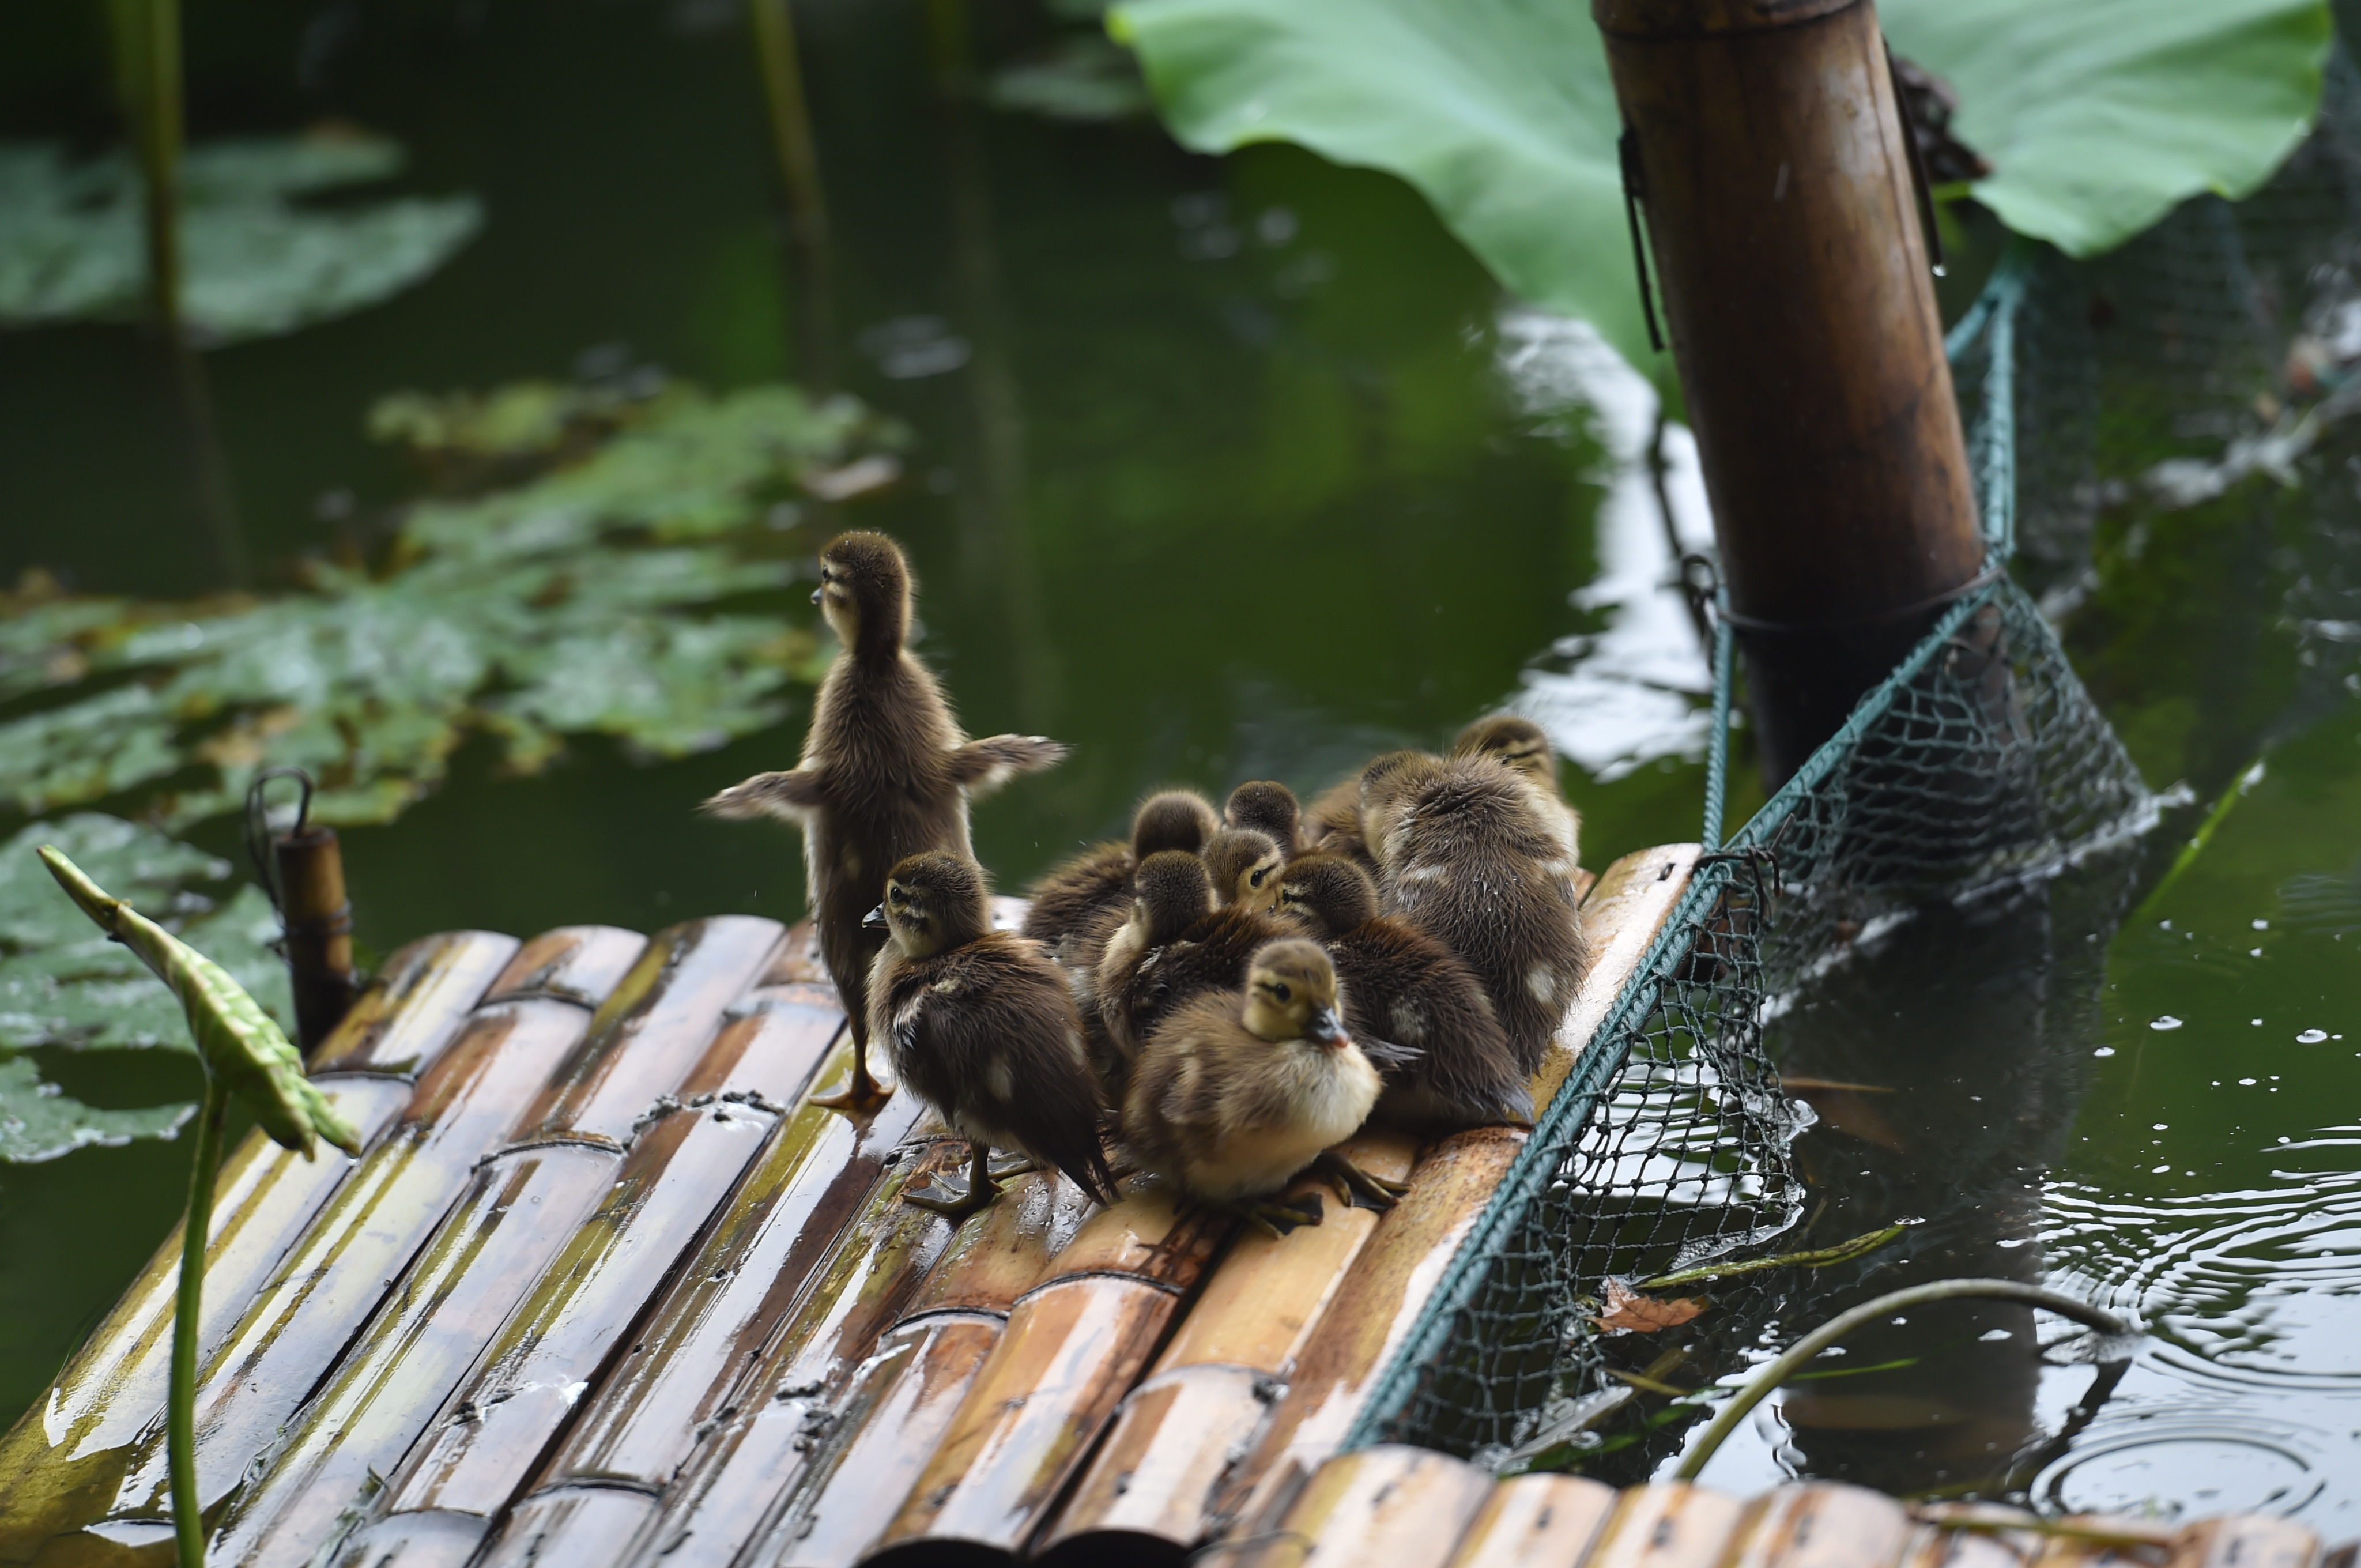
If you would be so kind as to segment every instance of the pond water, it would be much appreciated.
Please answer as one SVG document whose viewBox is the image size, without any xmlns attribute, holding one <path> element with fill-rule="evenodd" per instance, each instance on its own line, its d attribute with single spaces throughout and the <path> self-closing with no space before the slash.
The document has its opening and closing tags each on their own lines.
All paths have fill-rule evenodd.
<svg viewBox="0 0 2361 1568">
<path fill-rule="evenodd" d="M 1148 120 L 1066 124 L 942 97 L 928 61 L 1017 60 L 1057 35 L 1056 14 L 983 16 L 964 44 L 939 29 L 957 8 L 824 1 L 798 7 L 838 245 L 829 342 L 840 383 L 910 430 L 894 486 L 790 521 L 790 554 L 853 521 L 903 538 L 921 576 L 924 644 L 975 732 L 1021 728 L 1072 741 L 1074 759 L 978 810 L 977 850 L 1006 888 L 1119 824 L 1144 788 L 1270 775 L 1314 788 L 1378 748 L 1429 743 L 1507 700 L 1544 716 L 1568 751 L 1588 863 L 1696 834 L 1706 675 L 1644 460 L 1653 394 L 1581 331 L 1516 307 L 1400 184 L 1276 146 L 1214 161 L 1180 153 Z M 2136 884 L 2096 873 L 2006 908 L 1916 922 L 1796 1015 L 1790 1069 L 1876 1089 L 1824 1113 L 1798 1147 L 1840 1235 L 1916 1216 L 1905 1249 L 1812 1302 L 1812 1318 L 1906 1279 L 1975 1272 L 2048 1279 L 2133 1313 L 2151 1332 L 2127 1369 L 2037 1362 L 2034 1323 L 1960 1308 L 1884 1328 L 1754 1423 L 1710 1473 L 1732 1487 L 1814 1474 L 1921 1493 L 2010 1488 L 2063 1507 L 2295 1509 L 2335 1541 L 2361 1526 L 2361 823 L 2360 444 L 2331 422 L 2309 449 L 2189 505 L 2104 488 L 2171 457 L 2209 461 L 2280 416 L 2251 396 L 2353 287 L 2339 269 L 2345 165 L 2325 152 L 2235 221 L 2213 203 L 2180 229 L 2246 225 L 2251 276 L 2279 291 L 2218 339 L 2185 332 L 2191 297 L 2220 280 L 2162 241 L 2048 289 L 2052 413 L 2087 436 L 2075 473 L 2032 467 L 2058 515 L 2028 518 L 2029 571 L 2068 616 L 2067 642 L 2153 786 L 2183 782 L 2202 806 L 2263 763 L 2185 875 L 2142 905 L 2175 845 L 2155 846 Z M 351 120 L 410 148 L 404 189 L 480 198 L 483 232 L 423 284 L 360 314 L 204 356 L 257 585 L 282 590 L 293 559 L 377 537 L 423 481 L 363 426 L 379 397 L 645 367 L 724 389 L 798 373 L 767 123 L 737 6 L 714 0 L 364 7 L 287 3 L 191 18 L 192 112 L 200 137 Z M 791 836 L 699 820 L 697 799 L 797 750 L 801 707 L 768 729 L 672 762 L 587 738 L 533 777 L 509 776 L 489 740 L 461 749 L 447 784 L 391 823 L 346 832 L 359 938 L 379 953 L 427 930 L 797 912 L 802 874 Z M 84 325 L 0 334 L 0 575 L 41 567 L 78 592 L 186 598 L 220 583 L 171 443 L 169 385 L 132 330 Z M 181 1201 L 186 1146 L 146 1141 L 0 1169 L 0 1419 L 13 1419 L 148 1255 Z M 101 137 L 107 123 L 95 45 L 63 22 L 12 18 L 0 135 Z M 187 1058 L 157 1052 L 38 1053 L 46 1073 L 93 1104 L 148 1104 L 194 1094 Z M 1709 537 L 1691 450 L 1677 428 L 1667 444 L 1674 537 Z M 2150 372 L 2169 294 L 2177 381 Z M 226 855 L 236 836 L 218 816 L 188 835 Z"/>
</svg>

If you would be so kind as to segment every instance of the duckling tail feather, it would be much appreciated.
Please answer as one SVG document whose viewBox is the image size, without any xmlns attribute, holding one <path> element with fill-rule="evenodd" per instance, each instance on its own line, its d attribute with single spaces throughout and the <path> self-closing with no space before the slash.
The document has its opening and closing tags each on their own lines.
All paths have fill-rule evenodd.
<svg viewBox="0 0 2361 1568">
<path fill-rule="evenodd" d="M 989 793 L 1016 776 L 1045 770 L 1061 762 L 1070 752 L 1067 745 L 1043 737 L 1004 734 L 969 741 L 950 751 L 950 769 L 952 781 L 976 797 Z"/>
</svg>

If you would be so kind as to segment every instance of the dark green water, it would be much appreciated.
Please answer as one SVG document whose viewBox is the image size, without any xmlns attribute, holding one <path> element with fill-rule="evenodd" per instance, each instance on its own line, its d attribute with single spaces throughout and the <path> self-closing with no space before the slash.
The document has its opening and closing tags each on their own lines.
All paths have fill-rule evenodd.
<svg viewBox="0 0 2361 1568">
<path fill-rule="evenodd" d="M 1562 329 L 1520 313 L 1402 186 L 1277 147 L 1215 162 L 1181 154 L 1151 125 L 1060 126 L 942 102 L 917 5 L 800 7 L 839 243 L 834 356 L 845 386 L 913 428 L 903 482 L 840 513 L 903 538 L 922 576 L 925 643 L 974 730 L 1038 729 L 1075 743 L 1073 762 L 979 810 L 977 850 L 1008 887 L 1116 824 L 1145 787 L 1268 775 L 1314 787 L 1377 748 L 1424 742 L 1522 693 L 1577 759 L 1587 863 L 1696 833 L 1703 664 L 1679 605 L 1638 456 L 1645 394 Z M 2115 934 L 2115 905 L 2061 894 L 1959 934 L 1934 925 L 1871 967 L 1861 995 L 1896 1016 L 1882 1060 L 1849 1041 L 1840 1075 L 1891 1085 L 1897 1149 L 1822 1127 L 1804 1148 L 1868 1222 L 1928 1215 L 1911 1268 L 2042 1273 L 2133 1310 L 2159 1332 L 2064 1450 L 2030 1466 L 2036 1493 L 2077 1506 L 2295 1507 L 2339 1539 L 2361 1509 L 2361 707 L 2343 681 L 2361 609 L 2352 475 L 2334 440 L 2307 458 L 2297 492 L 2254 481 L 2206 507 L 2102 518 L 2099 576 L 2069 641 L 2153 784 L 2186 778 L 2208 799 L 2268 744 L 2265 774 L 2168 898 Z M 206 356 L 248 544 L 262 571 L 334 543 L 319 498 L 349 490 L 366 521 L 416 492 L 415 479 L 360 427 L 378 395 L 566 375 L 601 346 L 722 389 L 795 375 L 781 227 L 762 103 L 735 6 L 706 1 L 259 7 L 192 18 L 192 114 L 199 135 L 284 129 L 335 115 L 401 138 L 415 190 L 476 192 L 489 214 L 482 235 L 424 286 L 358 316 Z M 592 740 L 532 780 L 463 751 L 450 785 L 390 826 L 346 836 L 361 938 L 379 951 L 427 930 L 796 912 L 801 870 L 791 837 L 697 819 L 703 795 L 796 751 L 802 718 L 692 760 L 648 766 Z M 41 565 L 82 590 L 176 597 L 211 587 L 209 555 L 169 452 L 166 385 L 135 333 L 95 325 L 0 335 L 0 574 Z M 1924 1358 L 1815 1428 L 1767 1422 L 1715 1464 L 1723 1485 L 1761 1485 L 1790 1467 L 1917 1490 L 1969 1484 L 2071 1423 L 2089 1368 L 2044 1369 L 1931 1315 L 1882 1353 Z M 0 1415 L 21 1409 L 150 1250 L 180 1201 L 183 1145 L 85 1150 L 39 1167 L 0 1168 Z M 0 133 L 102 136 L 107 125 L 94 43 L 59 17 L 13 18 L 0 35 Z M 84 1099 L 127 1105 L 192 1094 L 181 1059 L 49 1063 Z M 1017 13 L 978 21 L 979 62 L 1020 53 L 1049 24 Z M 894 342 L 935 345 L 938 374 L 905 375 Z M 1703 531 L 1702 498 L 1676 468 L 1686 533 Z M 2227 427 L 2177 433 L 2217 454 Z"/>
</svg>

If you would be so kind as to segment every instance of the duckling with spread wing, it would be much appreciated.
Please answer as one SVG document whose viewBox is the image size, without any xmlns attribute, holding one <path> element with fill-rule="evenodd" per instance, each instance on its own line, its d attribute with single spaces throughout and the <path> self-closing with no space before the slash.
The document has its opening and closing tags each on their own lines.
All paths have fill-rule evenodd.
<svg viewBox="0 0 2361 1568">
<path fill-rule="evenodd" d="M 963 856 L 931 851 L 906 859 L 892 868 L 876 916 L 890 937 L 876 962 L 869 988 L 870 1033 L 889 1042 L 897 1079 L 934 1107 L 972 1146 L 967 1184 L 945 1196 L 908 1195 L 906 1201 L 960 1219 L 991 1203 L 998 1191 L 987 1158 L 991 1147 L 1012 1148 L 1061 1171 L 1085 1193 L 1102 1203 L 1114 1202 L 1116 1190 L 1099 1139 L 1107 1109 L 1084 1052 L 1082 1026 L 1064 978 L 1036 941 L 993 928 L 982 868 Z"/>
<path fill-rule="evenodd" d="M 1124 1104 L 1121 1128 L 1126 1147 L 1141 1165 L 1170 1179 L 1199 1201 L 1233 1210 L 1273 1233 L 1319 1217 L 1272 1200 L 1291 1179 L 1359 1128 L 1381 1091 L 1380 1074 L 1346 1032 L 1340 1019 L 1335 973 L 1326 954 L 1308 939 L 1290 938 L 1264 945 L 1252 955 L 1245 990 L 1203 992 L 1180 1006 L 1148 1036 Z"/>
<path fill-rule="evenodd" d="M 1281 880 L 1280 910 L 1299 919 L 1328 953 L 1336 970 L 1348 1029 L 1366 1047 L 1378 1041 L 1411 1050 L 1406 1059 L 1380 1061 L 1387 1083 L 1369 1121 L 1432 1139 L 1466 1127 L 1532 1121 L 1531 1095 L 1490 1003 L 1474 971 L 1440 942 L 1407 921 L 1379 915 L 1376 888 L 1366 872 L 1344 856 L 1314 853 L 1290 861 Z"/>
<path fill-rule="evenodd" d="M 1443 943 L 1477 973 L 1506 1033 L 1518 1073 L 1528 1078 L 1539 1066 L 1589 963 L 1581 925 L 1575 867 L 1560 826 L 1538 798 L 1531 780 L 1490 757 L 1443 759 L 1401 752 L 1374 762 L 1364 781 L 1362 812 L 1367 839 L 1381 868 L 1380 894 L 1395 913 Z"/>
<path fill-rule="evenodd" d="M 869 1067 L 867 983 L 884 937 L 863 924 L 882 896 L 888 870 L 907 856 L 928 851 L 970 854 L 969 804 L 1015 775 L 1044 770 L 1065 757 L 1067 748 L 1045 738 L 1008 735 L 966 740 L 933 673 L 906 646 L 911 617 L 913 582 L 899 545 L 883 533 L 847 532 L 831 540 L 820 554 L 820 587 L 813 596 L 842 644 L 819 689 L 801 760 L 794 770 L 757 774 L 709 798 L 704 809 L 734 820 L 767 816 L 798 823 L 804 831 L 809 900 L 824 962 L 842 1001 L 855 1037 L 851 1085 L 814 1102 L 856 1113 L 873 1113 L 892 1091 L 878 1085 Z"/>
</svg>

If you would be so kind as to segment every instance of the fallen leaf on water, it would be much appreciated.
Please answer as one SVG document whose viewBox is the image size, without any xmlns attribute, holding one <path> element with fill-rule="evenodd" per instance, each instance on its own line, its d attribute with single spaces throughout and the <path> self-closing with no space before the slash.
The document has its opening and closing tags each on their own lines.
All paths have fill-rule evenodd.
<svg viewBox="0 0 2361 1568">
<path fill-rule="evenodd" d="M 1611 1332 L 1653 1332 L 1678 1326 L 1696 1318 L 1704 1310 L 1708 1302 L 1699 1299 L 1660 1299 L 1641 1294 L 1619 1279 L 1609 1277 L 1606 1282 L 1606 1310 L 1592 1320 L 1599 1329 Z"/>
</svg>

